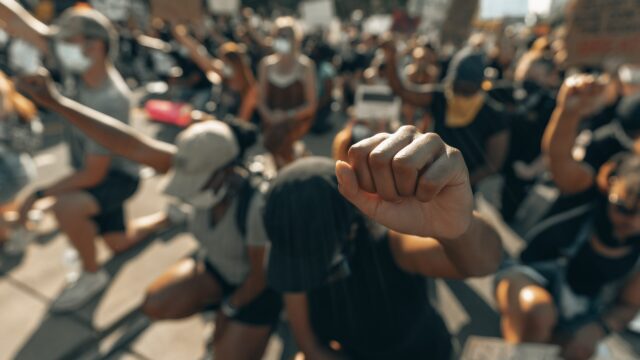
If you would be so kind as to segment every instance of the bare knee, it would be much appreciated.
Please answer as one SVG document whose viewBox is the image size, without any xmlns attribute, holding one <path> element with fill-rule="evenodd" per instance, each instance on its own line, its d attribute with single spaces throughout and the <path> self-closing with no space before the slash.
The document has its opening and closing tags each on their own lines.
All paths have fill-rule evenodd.
<svg viewBox="0 0 640 360">
<path fill-rule="evenodd" d="M 145 315 L 154 320 L 161 320 L 170 318 L 170 308 L 169 303 L 165 297 L 157 293 L 147 291 L 144 302 L 141 307 L 141 310 Z"/>
<path fill-rule="evenodd" d="M 549 293 L 537 286 L 522 287 L 519 298 L 523 316 L 523 328 L 525 340 L 532 342 L 547 342 L 551 340 L 552 333 L 557 321 L 556 309 Z"/>
</svg>

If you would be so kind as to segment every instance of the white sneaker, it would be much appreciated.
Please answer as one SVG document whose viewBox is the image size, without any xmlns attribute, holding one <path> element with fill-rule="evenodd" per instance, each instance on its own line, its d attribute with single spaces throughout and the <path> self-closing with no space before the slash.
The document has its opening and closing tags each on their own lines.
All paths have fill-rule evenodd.
<svg viewBox="0 0 640 360">
<path fill-rule="evenodd" d="M 11 236 L 4 246 L 5 253 L 11 256 L 18 256 L 23 254 L 30 243 L 35 240 L 35 234 L 29 231 L 24 227 L 19 227 L 11 232 Z"/>
<path fill-rule="evenodd" d="M 109 274 L 103 269 L 95 273 L 83 272 L 79 277 L 76 282 L 72 283 L 67 286 L 56 300 L 51 304 L 51 312 L 66 312 L 76 310 L 84 305 L 90 300 L 104 289 L 105 289 L 110 280 Z"/>
<path fill-rule="evenodd" d="M 637 334 L 640 334 L 640 313 L 638 313 L 635 319 L 631 321 L 631 322 L 629 326 L 629 330 Z"/>
</svg>

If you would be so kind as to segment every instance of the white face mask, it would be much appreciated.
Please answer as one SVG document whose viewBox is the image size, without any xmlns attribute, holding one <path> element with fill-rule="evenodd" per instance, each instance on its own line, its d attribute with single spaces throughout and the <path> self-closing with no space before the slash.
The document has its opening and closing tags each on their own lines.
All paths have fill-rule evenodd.
<svg viewBox="0 0 640 360">
<path fill-rule="evenodd" d="M 55 52 L 63 67 L 70 72 L 77 74 L 81 74 L 88 70 L 92 64 L 92 60 L 85 56 L 81 46 L 76 44 L 72 44 L 67 42 L 57 42 L 55 48 Z"/>
<path fill-rule="evenodd" d="M 222 68 L 222 74 L 224 78 L 228 79 L 233 78 L 233 77 L 235 73 L 233 67 L 225 63 Z"/>
<path fill-rule="evenodd" d="M 208 189 L 195 195 L 188 199 L 184 199 L 184 203 L 185 202 L 189 204 L 195 208 L 204 210 L 209 209 L 217 205 L 223 201 L 226 196 L 228 192 L 228 185 L 224 184 L 218 191 L 214 193 L 211 189 Z"/>
<path fill-rule="evenodd" d="M 291 54 L 292 50 L 292 45 L 290 41 L 285 38 L 276 38 L 273 43 L 273 48 L 275 52 L 282 55 L 286 55 Z"/>
</svg>

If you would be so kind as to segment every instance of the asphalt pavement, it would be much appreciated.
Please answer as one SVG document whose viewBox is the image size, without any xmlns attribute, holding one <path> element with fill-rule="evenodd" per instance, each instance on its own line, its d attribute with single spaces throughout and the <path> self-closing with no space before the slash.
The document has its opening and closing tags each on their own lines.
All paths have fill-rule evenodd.
<svg viewBox="0 0 640 360">
<path fill-rule="evenodd" d="M 125 254 L 114 257 L 103 244 L 99 243 L 99 257 L 112 277 L 109 287 L 87 305 L 75 312 L 62 315 L 49 314 L 48 307 L 64 286 L 66 269 L 61 257 L 69 246 L 64 235 L 58 233 L 49 217 L 43 225 L 44 230 L 23 256 L 16 258 L 0 255 L 0 360 L 17 359 L 111 359 L 152 360 L 198 359 L 203 355 L 206 333 L 211 330 L 211 316 L 199 315 L 178 321 L 151 322 L 138 311 L 147 286 L 169 266 L 194 251 L 198 245 L 190 235 L 174 231 L 150 239 Z M 492 277 L 463 281 L 433 281 L 433 299 L 441 310 L 450 330 L 462 346 L 470 335 L 499 337 L 499 321 L 492 294 Z M 65 145 L 59 142 L 59 124 L 51 123 L 47 127 L 49 134 L 48 146 L 36 156 L 40 176 L 35 186 L 52 182 L 70 172 Z M 166 201 L 156 190 L 158 177 L 147 171 L 139 193 L 127 204 L 129 218 L 153 213 L 164 208 Z M 613 359 L 640 358 L 640 337 L 630 334 L 612 336 L 606 341 Z M 514 253 L 523 246 L 523 242 L 503 224 L 488 200 L 478 199 L 478 208 L 496 222 L 503 237 L 507 252 Z M 287 358 L 296 349 L 284 324 L 273 337 L 265 359 Z M 309 136 L 306 140 L 307 147 L 316 155 L 329 155 L 334 132 L 319 136 Z M 147 133 L 157 133 L 157 126 L 148 124 L 138 112 L 134 125 Z M 490 201 L 496 182 L 489 182 L 483 189 Z M 336 117 L 335 122 L 339 126 L 342 120 Z"/>
</svg>

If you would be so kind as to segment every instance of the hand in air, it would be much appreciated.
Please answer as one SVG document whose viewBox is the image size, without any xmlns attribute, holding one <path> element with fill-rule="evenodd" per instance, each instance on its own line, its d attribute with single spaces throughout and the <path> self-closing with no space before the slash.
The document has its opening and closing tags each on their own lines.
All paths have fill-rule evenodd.
<svg viewBox="0 0 640 360">
<path fill-rule="evenodd" d="M 566 112 L 582 118 L 586 117 L 595 113 L 602 109 L 606 104 L 605 92 L 607 85 L 607 77 L 597 78 L 591 75 L 583 75 L 570 76 L 564 83 L 559 91 L 557 99 L 558 107 L 562 109 Z"/>
<path fill-rule="evenodd" d="M 460 151 L 445 144 L 439 136 L 433 133 L 421 134 L 412 126 L 404 126 L 393 134 L 379 134 L 355 144 L 349 151 L 349 163 L 340 161 L 335 165 L 342 195 L 355 205 L 366 215 L 388 228 L 403 233 L 441 239 L 454 239 L 464 234 L 471 224 L 473 209 L 473 197 L 470 185 L 468 171 Z"/>
<path fill-rule="evenodd" d="M 48 108 L 55 105 L 60 101 L 61 95 L 55 86 L 50 76 L 49 72 L 45 69 L 41 67 L 36 74 L 25 76 L 18 78 L 16 85 L 19 92 L 23 94 L 42 107 Z"/>
</svg>

